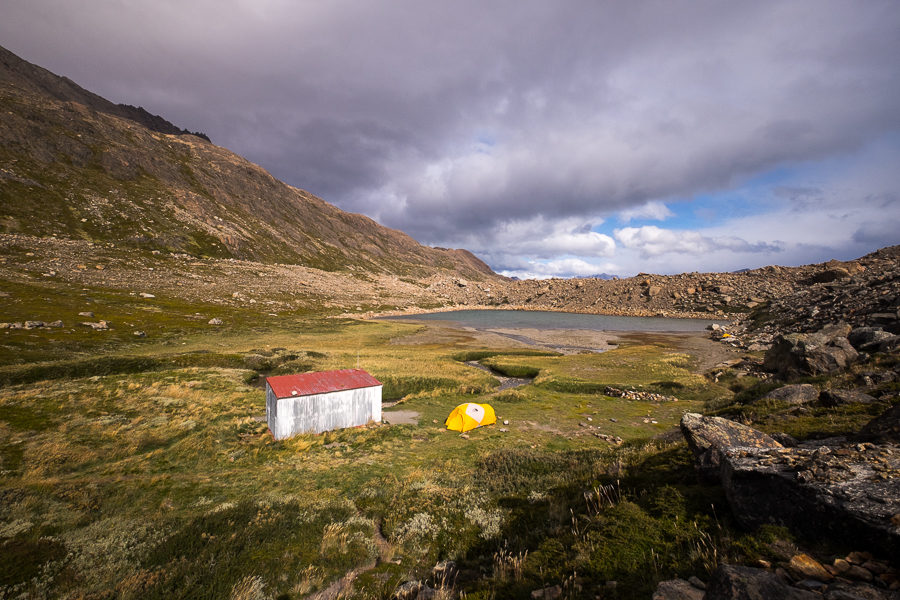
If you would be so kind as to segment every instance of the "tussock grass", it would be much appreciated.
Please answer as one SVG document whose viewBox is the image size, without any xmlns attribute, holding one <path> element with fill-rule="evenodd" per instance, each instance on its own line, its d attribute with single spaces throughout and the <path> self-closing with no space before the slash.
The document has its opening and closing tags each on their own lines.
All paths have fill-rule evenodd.
<svg viewBox="0 0 900 600">
<path fill-rule="evenodd" d="M 0 367 L 0 386 L 35 382 L 49 379 L 78 378 L 127 373 L 138 373 L 184 367 L 197 367 L 250 368 L 246 357 L 236 354 L 219 354 L 204 352 L 195 352 L 162 357 L 138 356 L 101 356 L 34 364 Z"/>
<path fill-rule="evenodd" d="M 0 564 L 17 566 L 0 573 L 0 595 L 50 596 L 112 593 L 123 598 L 301 597 L 323 589 L 352 570 L 363 570 L 343 594 L 348 597 L 388 598 L 402 581 L 428 578 L 436 561 L 450 559 L 481 577 L 434 584 L 446 598 L 463 591 L 468 597 L 516 598 L 557 582 L 571 592 L 575 572 L 587 588 L 611 578 L 620 581 L 620 597 L 644 597 L 652 581 L 637 581 L 635 572 L 660 576 L 702 574 L 712 558 L 751 552 L 753 537 L 737 545 L 729 523 L 716 523 L 708 489 L 695 485 L 686 447 L 647 440 L 675 426 L 682 412 L 704 405 L 708 384 L 683 367 L 684 357 L 655 346 L 632 346 L 600 354 L 580 355 L 392 345 L 390 341 L 415 328 L 395 322 L 312 321 L 211 331 L 189 330 L 174 347 L 165 340 L 106 347 L 105 353 L 1 368 L 10 377 L 0 389 L 0 495 L 6 512 L 0 516 Z M 358 366 L 385 382 L 385 398 L 404 396 L 405 408 L 419 412 L 422 426 L 371 426 L 275 441 L 267 431 L 263 390 L 247 385 L 248 375 Z M 444 429 L 442 420 L 463 401 L 491 402 L 508 425 L 474 429 L 466 439 Z M 539 372 L 534 384 L 496 394 L 496 378 L 459 361 L 479 359 L 515 372 Z M 615 384 L 676 393 L 680 402 L 660 404 L 606 398 L 596 390 Z M 627 443 L 617 449 L 591 435 L 592 430 L 624 437 Z"/>
</svg>

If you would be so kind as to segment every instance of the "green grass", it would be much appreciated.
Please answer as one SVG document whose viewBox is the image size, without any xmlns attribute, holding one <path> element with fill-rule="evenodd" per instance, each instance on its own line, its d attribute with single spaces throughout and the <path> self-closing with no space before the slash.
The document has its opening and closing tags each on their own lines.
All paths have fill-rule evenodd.
<svg viewBox="0 0 900 600">
<path fill-rule="evenodd" d="M 401 581 L 427 578 L 435 562 L 453 558 L 468 574 L 453 585 L 471 597 L 515 598 L 546 585 L 572 586 L 576 573 L 585 594 L 597 592 L 607 579 L 620 581 L 619 598 L 646 597 L 657 579 L 706 573 L 714 555 L 737 559 L 759 553 L 766 543 L 735 529 L 720 491 L 696 484 L 687 446 L 653 439 L 673 429 L 684 411 L 702 409 L 711 394 L 731 394 L 691 372 L 686 356 L 657 345 L 635 344 L 601 354 L 569 355 L 455 345 L 404 346 L 390 342 L 416 331 L 418 326 L 397 323 L 293 318 L 268 321 L 258 315 L 229 315 L 234 325 L 226 330 L 194 327 L 178 318 L 192 307 L 182 306 L 172 319 L 179 335 L 145 340 L 108 340 L 87 355 L 78 341 L 36 363 L 8 363 L 0 372 L 0 490 L 5 510 L 0 519 L 0 564 L 21 566 L 0 572 L 3 594 L 218 598 L 249 586 L 276 597 L 297 598 L 326 587 L 351 570 L 362 570 L 346 597 L 388 598 Z M 385 398 L 403 398 L 403 409 L 418 411 L 421 425 L 369 426 L 275 441 L 267 431 L 263 390 L 251 383 L 251 375 L 298 370 L 344 368 L 360 365 L 385 383 Z M 467 401 L 492 403 L 501 423 L 460 436 L 441 425 L 453 406 Z M 532 384 L 496 394 L 497 379 L 460 361 L 478 359 L 500 372 L 538 375 Z M 677 395 L 679 402 L 643 402 L 604 397 L 606 384 Z M 620 448 L 597 439 L 594 432 L 625 438 Z M 122 297 L 110 310 L 127 310 L 131 299 Z"/>
</svg>

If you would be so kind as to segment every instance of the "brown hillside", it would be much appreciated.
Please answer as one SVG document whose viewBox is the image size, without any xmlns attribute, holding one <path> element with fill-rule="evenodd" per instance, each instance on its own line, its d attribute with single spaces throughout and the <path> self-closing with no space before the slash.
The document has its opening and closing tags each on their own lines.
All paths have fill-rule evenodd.
<svg viewBox="0 0 900 600">
<path fill-rule="evenodd" d="M 303 265 L 328 270 L 373 272 L 421 277 L 439 270 L 475 279 L 498 278 L 489 267 L 469 253 L 424 247 L 404 233 L 385 228 L 365 216 L 347 213 L 302 190 L 283 184 L 259 166 L 142 110 L 114 104 L 0 48 L 0 232 L 79 239 L 195 255 Z"/>
</svg>

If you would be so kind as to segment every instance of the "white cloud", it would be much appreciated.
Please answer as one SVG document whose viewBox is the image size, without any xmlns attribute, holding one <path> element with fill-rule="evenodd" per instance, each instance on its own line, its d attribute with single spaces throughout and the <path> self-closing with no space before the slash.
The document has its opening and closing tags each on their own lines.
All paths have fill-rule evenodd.
<svg viewBox="0 0 900 600">
<path fill-rule="evenodd" d="M 547 261 L 522 261 L 517 268 L 506 268 L 500 274 L 510 277 L 517 277 L 521 279 L 545 279 L 555 277 L 581 277 L 598 275 L 604 273 L 616 272 L 619 268 L 613 263 L 605 263 L 597 264 L 577 258 L 563 258 Z"/>
<path fill-rule="evenodd" d="M 736 236 L 720 236 L 712 237 L 706 236 L 697 231 L 683 231 L 664 229 L 654 226 L 643 226 L 639 228 L 629 227 L 615 230 L 615 238 L 626 248 L 638 251 L 644 259 L 672 253 L 681 253 L 699 255 L 721 251 L 749 253 L 760 252 L 771 252 L 779 250 L 781 246 L 778 242 L 763 242 L 751 243 Z"/>
<path fill-rule="evenodd" d="M 257 161 L 277 176 L 348 210 L 363 212 L 428 244 L 469 248 L 501 269 L 514 257 L 571 270 L 607 259 L 627 271 L 736 267 L 771 258 L 793 263 L 837 252 L 863 252 L 891 238 L 891 230 L 878 224 L 897 221 L 897 207 L 882 200 L 900 189 L 895 143 L 873 144 L 900 131 L 899 3 L 875 0 L 865 8 L 838 0 L 763 1 L 725 4 L 711 0 L 652 3 L 516 0 L 427 3 L 405 0 L 365 3 L 228 2 L 97 3 L 90 11 L 64 0 L 7 0 L 0 35 L 11 50 L 114 100 L 142 106 Z M 751 177 L 852 156 L 862 156 L 856 172 L 779 182 L 783 210 L 728 220 L 716 228 L 624 227 L 611 236 L 590 231 L 605 219 L 665 221 L 691 197 L 731 191 Z"/>
<path fill-rule="evenodd" d="M 473 231 L 461 238 L 456 234 L 454 239 L 478 254 L 492 256 L 521 256 L 533 259 L 548 259 L 563 255 L 573 255 L 585 258 L 607 257 L 613 254 L 616 246 L 615 242 L 610 236 L 593 231 L 594 227 L 602 223 L 601 219 L 590 220 L 586 222 L 578 218 L 554 219 L 540 215 L 527 219 L 510 220 L 497 224 L 488 231 L 480 230 Z M 449 245 L 444 242 L 436 245 Z"/>
<path fill-rule="evenodd" d="M 663 202 L 657 201 L 650 201 L 643 205 L 621 211 L 618 214 L 618 219 L 623 222 L 629 222 L 635 219 L 649 219 L 662 221 L 675 215 Z"/>
</svg>

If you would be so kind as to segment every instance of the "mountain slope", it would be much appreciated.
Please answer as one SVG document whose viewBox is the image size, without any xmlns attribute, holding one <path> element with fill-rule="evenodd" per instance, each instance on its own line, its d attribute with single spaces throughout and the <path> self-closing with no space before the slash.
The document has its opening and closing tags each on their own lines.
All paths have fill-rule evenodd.
<svg viewBox="0 0 900 600">
<path fill-rule="evenodd" d="M 142 110 L 114 104 L 0 48 L 0 232 L 65 237 L 216 257 L 296 264 L 329 270 L 345 270 L 423 276 L 438 268 L 474 279 L 500 278 L 468 251 L 424 247 L 404 233 L 386 228 L 362 215 L 347 213 L 306 192 L 279 182 L 261 167 Z"/>
</svg>

